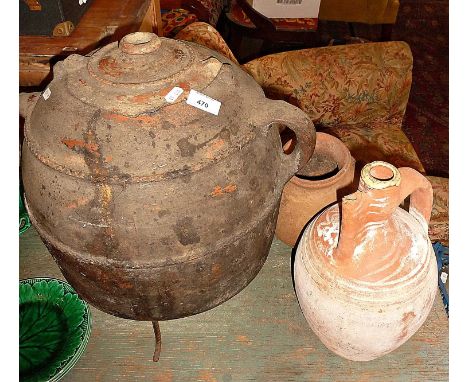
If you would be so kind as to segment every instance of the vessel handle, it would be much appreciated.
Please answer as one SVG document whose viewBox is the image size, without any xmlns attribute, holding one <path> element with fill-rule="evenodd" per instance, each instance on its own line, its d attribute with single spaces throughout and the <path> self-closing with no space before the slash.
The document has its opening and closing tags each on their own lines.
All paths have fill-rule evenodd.
<svg viewBox="0 0 468 382">
<path fill-rule="evenodd" d="M 29 93 L 23 92 L 19 94 L 19 113 L 23 118 L 27 119 L 30 115 L 39 98 L 41 93 L 39 92 L 33 92 Z"/>
<path fill-rule="evenodd" d="M 414 169 L 407 167 L 398 168 L 401 176 L 400 195 L 400 203 L 404 201 L 410 195 L 410 202 L 409 211 L 416 219 L 422 223 L 427 231 L 430 220 L 433 202 L 433 192 L 432 185 L 426 177 Z M 421 222 L 421 216 L 425 220 Z"/>
<path fill-rule="evenodd" d="M 315 148 L 316 138 L 316 131 L 312 120 L 300 109 L 282 100 L 268 100 L 264 103 L 256 117 L 259 118 L 258 125 L 270 129 L 273 124 L 278 124 L 283 127 L 283 131 L 279 133 L 282 140 L 282 153 L 283 157 L 282 166 L 282 171 L 284 175 L 283 180 L 285 184 L 291 177 L 307 164 L 311 157 Z"/>
<path fill-rule="evenodd" d="M 358 264 L 360 258 L 355 256 L 356 250 L 363 242 L 363 238 L 367 237 L 367 232 L 388 219 L 405 199 L 410 196 L 409 213 L 417 220 L 427 233 L 432 209 L 433 197 L 432 185 L 427 178 L 414 169 L 406 167 L 397 168 L 387 162 L 375 161 L 365 165 L 361 172 L 359 188 L 355 193 L 346 196 L 342 199 L 341 210 L 341 219 L 338 245 L 336 249 L 336 258 L 349 264 Z"/>
</svg>

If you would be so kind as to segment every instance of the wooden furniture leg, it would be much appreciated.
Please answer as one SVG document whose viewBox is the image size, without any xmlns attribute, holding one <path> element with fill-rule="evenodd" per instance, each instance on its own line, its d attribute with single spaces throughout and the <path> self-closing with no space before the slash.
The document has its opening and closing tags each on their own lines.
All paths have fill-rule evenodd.
<svg viewBox="0 0 468 382">
<path fill-rule="evenodd" d="M 153 30 L 155 25 L 157 29 L 153 31 L 159 35 L 157 36 L 163 37 L 163 30 L 161 12 L 160 0 L 152 0 L 153 12 Z"/>
</svg>

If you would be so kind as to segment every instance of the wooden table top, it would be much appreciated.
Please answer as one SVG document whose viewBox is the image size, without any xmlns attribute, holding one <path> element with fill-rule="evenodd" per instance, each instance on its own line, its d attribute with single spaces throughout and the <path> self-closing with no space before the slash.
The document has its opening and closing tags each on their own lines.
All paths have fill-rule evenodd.
<svg viewBox="0 0 468 382">
<path fill-rule="evenodd" d="M 268 258 L 260 273 L 248 287 L 230 300 L 207 312 L 183 319 L 161 322 L 162 348 L 160 361 L 153 364 L 154 336 L 151 323 L 126 320 L 103 313 L 91 306 L 92 328 L 90 339 L 84 354 L 73 369 L 64 377 L 63 381 L 200 381 L 210 382 L 253 381 L 418 381 L 448 381 L 448 321 L 440 296 L 437 296 L 432 310 L 426 322 L 410 340 L 390 354 L 370 362 L 354 362 L 346 360 L 330 352 L 313 333 L 302 314 L 293 289 L 290 266 L 291 248 L 275 239 Z M 54 260 L 40 240 L 34 228 L 30 228 L 20 239 L 20 279 L 41 276 L 63 278 Z"/>
<path fill-rule="evenodd" d="M 70 36 L 59 37 L 37 36 L 19 36 L 20 86 L 38 86 L 49 82 L 52 78 L 51 67 L 56 61 L 74 53 L 86 54 L 99 47 L 121 39 L 126 34 L 138 31 L 150 7 L 152 0 L 94 0 Z"/>
<path fill-rule="evenodd" d="M 118 1 L 108 0 L 94 0 L 90 7 L 84 15 L 70 36 L 60 37 L 34 36 L 20 36 L 19 47 L 20 55 L 31 55 L 50 56 L 63 55 L 67 53 L 87 53 L 95 48 L 104 37 L 117 34 L 122 35 L 138 30 L 152 0 L 122 0 Z"/>
</svg>

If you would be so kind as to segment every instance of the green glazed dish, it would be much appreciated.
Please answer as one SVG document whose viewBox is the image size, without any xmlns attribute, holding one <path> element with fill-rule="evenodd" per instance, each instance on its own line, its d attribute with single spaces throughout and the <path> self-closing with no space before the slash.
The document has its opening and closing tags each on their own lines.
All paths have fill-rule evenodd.
<svg viewBox="0 0 468 382">
<path fill-rule="evenodd" d="M 19 291 L 19 351 L 20 381 L 31 382 L 58 381 L 74 366 L 84 351 L 88 342 L 91 328 L 91 318 L 88 304 L 82 300 L 68 283 L 57 279 L 49 278 L 36 278 L 20 280 Z"/>
</svg>

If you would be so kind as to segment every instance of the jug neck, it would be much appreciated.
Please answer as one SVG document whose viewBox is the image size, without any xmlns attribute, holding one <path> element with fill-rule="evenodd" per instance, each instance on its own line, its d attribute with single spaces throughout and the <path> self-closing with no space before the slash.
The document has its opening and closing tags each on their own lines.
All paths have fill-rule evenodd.
<svg viewBox="0 0 468 382">
<path fill-rule="evenodd" d="M 362 260 L 363 252 L 359 251 L 373 235 L 377 230 L 391 230 L 389 219 L 400 203 L 401 189 L 401 177 L 399 171 L 393 166 L 384 162 L 372 162 L 364 167 L 362 171 L 358 190 L 354 193 L 344 197 L 341 206 L 341 225 L 339 239 L 334 258 L 341 264 L 350 263 L 357 265 Z"/>
</svg>

